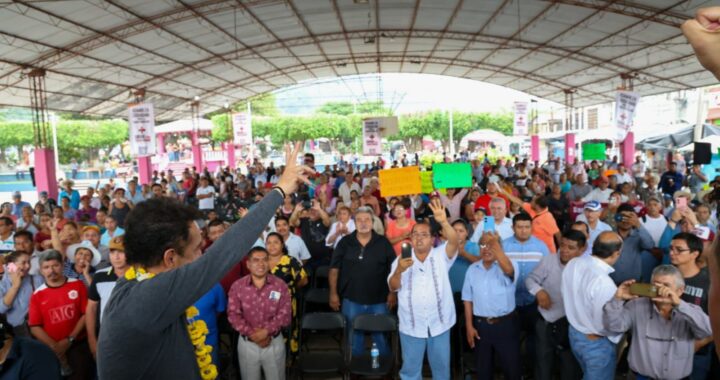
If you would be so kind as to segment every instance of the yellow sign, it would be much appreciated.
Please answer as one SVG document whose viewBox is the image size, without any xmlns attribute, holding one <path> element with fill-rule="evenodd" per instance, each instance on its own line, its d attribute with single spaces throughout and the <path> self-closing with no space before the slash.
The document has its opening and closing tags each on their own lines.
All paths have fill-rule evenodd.
<svg viewBox="0 0 720 380">
<path fill-rule="evenodd" d="M 381 194 L 382 197 L 388 197 L 415 194 L 421 193 L 421 184 L 419 168 L 416 166 L 409 167 L 383 170 L 379 170 L 379 178 Z"/>
</svg>

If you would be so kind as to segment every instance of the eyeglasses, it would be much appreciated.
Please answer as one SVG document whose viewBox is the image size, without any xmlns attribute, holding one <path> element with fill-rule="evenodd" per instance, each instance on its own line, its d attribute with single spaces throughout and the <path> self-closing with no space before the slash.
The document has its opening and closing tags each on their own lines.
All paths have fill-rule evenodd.
<svg viewBox="0 0 720 380">
<path fill-rule="evenodd" d="M 412 232 L 411 237 L 416 238 L 423 239 L 430 238 L 432 235 L 428 233 L 413 233 Z"/>
<path fill-rule="evenodd" d="M 674 246 L 670 246 L 669 250 L 672 252 L 681 253 L 688 252 L 692 250 L 685 248 L 681 248 Z"/>
</svg>

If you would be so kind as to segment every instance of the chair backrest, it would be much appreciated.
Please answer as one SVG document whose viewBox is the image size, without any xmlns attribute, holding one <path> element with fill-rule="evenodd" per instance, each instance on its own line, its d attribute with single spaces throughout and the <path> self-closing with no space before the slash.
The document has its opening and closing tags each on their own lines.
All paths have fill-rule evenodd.
<svg viewBox="0 0 720 380">
<path fill-rule="evenodd" d="M 366 314 L 362 314 L 354 318 L 353 323 L 353 329 L 372 332 L 393 332 L 397 331 L 398 327 L 397 319 L 393 316 L 385 314 L 378 314 L 374 315 Z"/>
<path fill-rule="evenodd" d="M 314 274 L 316 278 L 328 278 L 329 276 L 330 267 L 328 266 L 320 266 L 315 270 Z"/>
<path fill-rule="evenodd" d="M 303 316 L 301 324 L 302 329 L 307 330 L 331 330 L 344 329 L 345 325 L 345 318 L 341 313 L 335 312 L 319 312 L 315 313 L 310 313 Z"/>
</svg>

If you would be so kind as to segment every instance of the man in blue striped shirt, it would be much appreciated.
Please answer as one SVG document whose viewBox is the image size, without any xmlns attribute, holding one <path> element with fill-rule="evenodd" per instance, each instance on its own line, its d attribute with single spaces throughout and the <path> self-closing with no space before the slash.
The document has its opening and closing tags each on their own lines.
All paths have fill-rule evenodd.
<svg viewBox="0 0 720 380">
<path fill-rule="evenodd" d="M 503 240 L 503 249 L 510 260 L 518 267 L 516 293 L 515 299 L 521 325 L 521 331 L 525 331 L 526 341 L 525 350 L 523 363 L 528 363 L 525 373 L 531 373 L 532 369 L 531 363 L 535 357 L 534 346 L 534 327 L 540 317 L 535 296 L 530 293 L 525 284 L 525 279 L 539 263 L 541 259 L 549 254 L 548 247 L 544 242 L 532 235 L 532 217 L 524 212 L 513 217 L 513 236 Z"/>
</svg>

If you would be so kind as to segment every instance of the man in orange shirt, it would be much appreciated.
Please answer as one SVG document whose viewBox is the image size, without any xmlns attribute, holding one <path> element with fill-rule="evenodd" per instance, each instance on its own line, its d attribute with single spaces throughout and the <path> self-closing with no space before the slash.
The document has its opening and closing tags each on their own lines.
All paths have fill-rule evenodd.
<svg viewBox="0 0 720 380">
<path fill-rule="evenodd" d="M 561 233 L 554 218 L 548 209 L 548 200 L 546 196 L 542 195 L 536 195 L 533 199 L 531 203 L 524 202 L 520 199 L 506 192 L 501 188 L 501 192 L 512 202 L 521 206 L 524 211 L 532 217 L 532 234 L 546 244 L 551 254 L 557 253 L 555 242 L 555 238 L 560 239 Z"/>
</svg>

